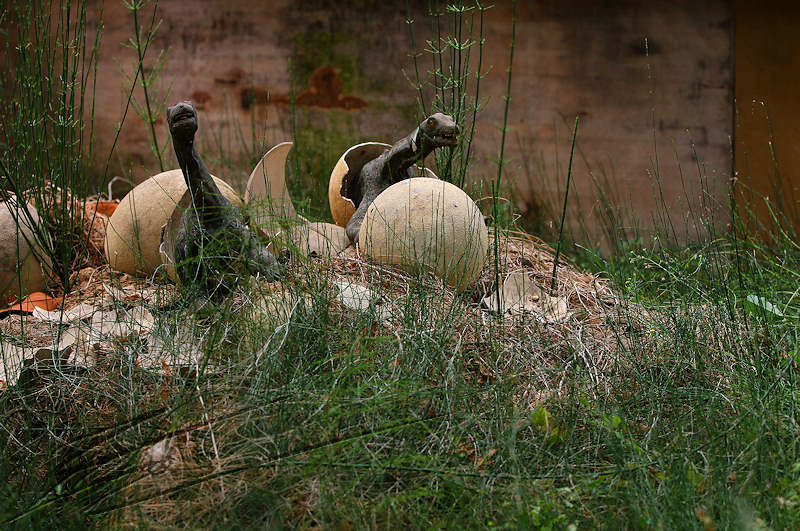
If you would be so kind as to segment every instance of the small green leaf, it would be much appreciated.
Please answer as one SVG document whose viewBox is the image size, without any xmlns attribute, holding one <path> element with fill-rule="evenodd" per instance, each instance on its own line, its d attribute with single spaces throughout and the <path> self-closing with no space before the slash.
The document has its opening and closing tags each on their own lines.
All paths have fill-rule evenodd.
<svg viewBox="0 0 800 531">
<path fill-rule="evenodd" d="M 616 430 L 621 426 L 622 420 L 620 416 L 616 415 L 610 416 L 604 413 L 603 415 L 603 419 L 608 426 L 614 430 Z"/>
<path fill-rule="evenodd" d="M 563 429 L 560 430 L 558 427 L 554 427 L 551 431 L 550 429 L 545 439 L 545 444 L 548 446 L 558 446 L 566 439 Z"/>
<path fill-rule="evenodd" d="M 686 471 L 686 475 L 689 482 L 696 490 L 700 490 L 702 487 L 705 479 L 703 475 L 696 470 L 692 465 Z"/>
<path fill-rule="evenodd" d="M 550 413 L 546 409 L 542 407 L 538 407 L 533 413 L 531 417 L 531 422 L 535 425 L 542 427 L 548 430 L 551 423 L 551 417 Z"/>
<path fill-rule="evenodd" d="M 771 302 L 764 298 L 750 293 L 746 298 L 747 305 L 744 307 L 753 315 L 757 311 L 763 310 L 778 317 L 784 317 L 784 314 Z"/>
</svg>

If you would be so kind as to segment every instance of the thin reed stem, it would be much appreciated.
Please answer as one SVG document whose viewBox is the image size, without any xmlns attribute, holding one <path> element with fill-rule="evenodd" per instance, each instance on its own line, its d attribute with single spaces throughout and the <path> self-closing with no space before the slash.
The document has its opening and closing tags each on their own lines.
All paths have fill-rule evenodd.
<svg viewBox="0 0 800 531">
<path fill-rule="evenodd" d="M 504 96 L 505 106 L 504 111 L 503 126 L 501 132 L 501 138 L 497 163 L 498 168 L 496 177 L 492 185 L 492 194 L 493 216 L 495 228 L 494 255 L 493 265 L 494 271 L 494 278 L 496 289 L 496 300 L 498 308 L 502 308 L 501 304 L 500 295 L 501 288 L 499 275 L 500 253 L 499 239 L 500 235 L 498 222 L 499 216 L 499 206 L 498 197 L 500 186 L 504 161 L 504 152 L 507 129 L 508 115 L 511 98 L 511 82 L 512 78 L 516 31 L 516 0 L 512 0 L 511 40 L 509 47 L 510 51 L 506 91 Z"/>
<path fill-rule="evenodd" d="M 561 249 L 563 230 L 564 227 L 570 189 L 574 151 L 577 136 L 579 121 L 579 116 L 576 116 L 574 126 L 572 138 L 566 183 L 558 236 L 556 244 L 553 267 L 551 278 L 550 288 L 551 296 L 555 296 L 557 285 L 557 271 Z"/>
<path fill-rule="evenodd" d="M 149 0 L 145 0 L 139 3 L 134 2 L 130 5 L 133 13 L 135 44 L 138 59 L 137 72 L 142 72 L 142 88 L 145 101 L 145 109 L 146 113 L 145 120 L 148 124 L 151 136 L 151 141 L 154 148 L 154 153 L 158 160 L 160 171 L 164 172 L 164 165 L 158 140 L 155 129 L 155 122 L 160 114 L 160 110 L 156 115 L 151 107 L 150 98 L 150 92 L 149 88 L 155 77 L 148 80 L 143 68 L 144 63 L 146 46 L 142 42 L 138 14 L 142 7 L 146 5 Z M 147 33 L 146 41 L 148 45 L 152 38 L 155 18 L 158 7 L 158 0 L 154 0 L 153 5 L 153 19 Z"/>
</svg>

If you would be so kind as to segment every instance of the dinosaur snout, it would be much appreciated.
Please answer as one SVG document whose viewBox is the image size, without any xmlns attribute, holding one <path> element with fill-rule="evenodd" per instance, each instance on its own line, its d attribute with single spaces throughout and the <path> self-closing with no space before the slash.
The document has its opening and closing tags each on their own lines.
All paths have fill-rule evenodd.
<svg viewBox="0 0 800 531">
<path fill-rule="evenodd" d="M 186 138 L 193 136 L 197 129 L 198 125 L 197 114 L 191 102 L 184 101 L 167 108 L 167 120 L 171 133 L 173 137 Z"/>
<path fill-rule="evenodd" d="M 167 112 L 168 121 L 172 122 L 176 122 L 186 118 L 192 118 L 196 116 L 196 112 L 191 102 L 186 101 L 182 101 L 170 107 L 168 107 Z"/>
</svg>

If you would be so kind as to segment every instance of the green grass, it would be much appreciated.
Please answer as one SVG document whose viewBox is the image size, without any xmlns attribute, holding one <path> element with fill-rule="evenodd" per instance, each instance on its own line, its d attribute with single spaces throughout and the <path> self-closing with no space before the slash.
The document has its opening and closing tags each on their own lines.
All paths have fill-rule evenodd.
<svg viewBox="0 0 800 531">
<path fill-rule="evenodd" d="M 443 297 L 442 288 L 425 276 L 390 283 L 381 271 L 369 268 L 367 281 L 375 290 L 384 290 L 399 310 L 397 322 L 383 326 L 374 314 L 348 312 L 333 302 L 333 273 L 323 265 L 293 263 L 289 291 L 298 297 L 310 293 L 310 302 L 296 305 L 291 315 L 251 316 L 249 299 L 241 297 L 198 315 L 197 329 L 209 331 L 205 341 L 208 364 L 198 375 L 140 370 L 131 363 L 141 345 L 120 345 L 102 366 L 81 373 L 44 375 L 37 385 L 6 391 L 0 400 L 6 432 L 0 462 L 9 473 L 2 518 L 22 517 L 14 523 L 39 527 L 54 513 L 65 522 L 145 526 L 323 526 L 502 527 L 507 526 L 700 527 L 699 514 L 720 527 L 739 527 L 760 521 L 774 528 L 797 526 L 800 476 L 796 430 L 797 356 L 796 305 L 789 290 L 799 270 L 797 260 L 768 257 L 743 265 L 744 290 L 730 278 L 736 242 L 720 239 L 696 251 L 633 252 L 610 275 L 632 275 L 615 285 L 621 298 L 593 329 L 580 313 L 565 327 L 544 328 L 532 322 L 478 324 L 470 299 Z M 172 434 L 185 460 L 177 470 L 148 475 L 138 463 L 142 449 Z M 185 319 L 185 309 L 153 310 L 164 323 Z M 766 298 L 773 306 L 747 302 L 747 293 Z M 592 358 L 607 358 L 600 373 L 593 372 Z M 753 251 L 740 248 L 740 259 Z"/>
<path fill-rule="evenodd" d="M 558 270 L 558 292 L 570 295 L 571 318 L 564 324 L 542 324 L 529 317 L 502 321 L 483 312 L 475 303 L 505 271 L 524 266 L 547 288 L 553 262 L 507 252 L 522 241 L 505 232 L 475 289 L 457 296 L 431 277 L 398 275 L 362 262 L 293 260 L 286 282 L 287 310 L 256 311 L 271 289 L 257 283 L 231 299 L 197 310 L 190 292 L 171 306 L 151 306 L 157 331 L 175 356 L 188 347 L 174 343 L 179 325 L 202 333 L 203 362 L 195 370 L 145 369 L 136 363 L 146 348 L 138 339 L 109 344 L 94 368 L 40 365 L 25 372 L 22 384 L 0 392 L 0 524 L 4 528 L 166 527 L 249 528 L 274 527 L 553 528 L 793 528 L 800 524 L 800 457 L 797 433 L 799 240 L 779 210 L 770 224 L 757 224 L 751 214 L 756 200 L 735 194 L 726 206 L 732 227 L 721 231 L 704 209 L 689 212 L 705 229 L 682 244 L 661 212 L 649 237 L 624 234 L 604 176 L 595 180 L 603 196 L 611 256 L 586 248 L 571 261 L 599 275 L 596 279 L 567 264 Z M 376 311 L 354 312 L 336 302 L 335 282 L 346 279 L 367 285 L 393 305 L 391 321 L 382 323 Z M 331 167 L 341 153 L 316 144 L 310 118 L 300 115 L 296 133 L 309 167 Z M 173 437 L 181 463 L 171 470 L 146 469 L 142 461 L 147 448 L 166 437 Z M 24 144 L 41 138 L 21 138 L 12 145 L 4 140 L 3 163 L 41 167 L 43 160 L 22 158 Z M 53 159 L 69 171 L 47 175 L 78 175 L 73 150 L 55 145 Z M 17 132 L 50 96 L 35 94 L 37 107 L 17 108 Z M 330 125 L 344 146 L 349 133 Z M 444 93 L 443 104 L 467 104 Z M 3 328 L 1 341 L 21 341 Z M 253 132 L 253 157 L 263 149 Z M 483 11 L 475 9 L 472 21 L 477 28 Z M 77 109 L 67 106 L 58 111 L 77 117 Z M 463 21 L 452 10 L 455 32 Z M 470 161 L 467 147 L 458 165 Z"/>
</svg>

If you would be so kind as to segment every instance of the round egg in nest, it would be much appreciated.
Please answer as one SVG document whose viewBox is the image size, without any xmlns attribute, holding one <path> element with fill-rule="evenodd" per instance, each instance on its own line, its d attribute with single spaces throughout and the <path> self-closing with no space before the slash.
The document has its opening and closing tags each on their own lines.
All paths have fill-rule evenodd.
<svg viewBox="0 0 800 531">
<path fill-rule="evenodd" d="M 462 190 L 453 184 L 436 179 L 422 177 L 407 179 L 396 183 L 381 193 L 369 207 L 359 233 L 359 245 L 363 253 L 371 260 L 377 263 L 395 266 L 408 271 L 424 268 L 432 271 L 456 290 L 463 291 L 472 286 L 481 274 L 488 251 L 488 230 L 483 216 L 475 202 Z"/>
</svg>

